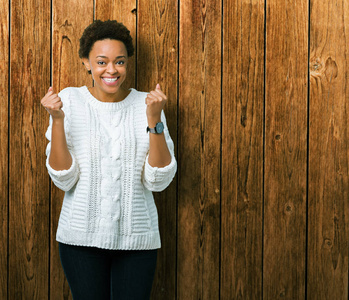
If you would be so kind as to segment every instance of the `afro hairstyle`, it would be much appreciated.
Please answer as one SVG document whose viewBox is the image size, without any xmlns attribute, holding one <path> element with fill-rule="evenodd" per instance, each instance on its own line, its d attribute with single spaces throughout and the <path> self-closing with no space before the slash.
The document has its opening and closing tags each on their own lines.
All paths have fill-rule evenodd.
<svg viewBox="0 0 349 300">
<path fill-rule="evenodd" d="M 113 40 L 117 40 L 123 42 L 125 46 L 127 51 L 128 57 L 131 57 L 134 53 L 134 49 L 130 32 L 123 24 L 114 20 L 100 21 L 102 20 L 96 20 L 92 23 L 86 27 L 80 39 L 79 58 L 88 58 L 91 50 L 95 42 L 101 40 L 109 39 Z"/>
</svg>

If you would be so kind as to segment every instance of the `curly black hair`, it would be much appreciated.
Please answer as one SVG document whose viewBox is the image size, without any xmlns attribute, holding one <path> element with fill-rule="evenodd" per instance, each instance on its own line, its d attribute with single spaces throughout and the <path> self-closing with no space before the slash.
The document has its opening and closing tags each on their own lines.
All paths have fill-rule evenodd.
<svg viewBox="0 0 349 300">
<path fill-rule="evenodd" d="M 132 42 L 132 38 L 128 29 L 121 23 L 114 20 L 100 21 L 102 20 L 96 20 L 87 27 L 86 27 L 80 39 L 79 58 L 88 58 L 91 50 L 95 42 L 101 40 L 107 39 L 116 40 L 123 42 L 127 50 L 128 57 L 131 57 L 134 53 L 134 48 Z"/>
</svg>

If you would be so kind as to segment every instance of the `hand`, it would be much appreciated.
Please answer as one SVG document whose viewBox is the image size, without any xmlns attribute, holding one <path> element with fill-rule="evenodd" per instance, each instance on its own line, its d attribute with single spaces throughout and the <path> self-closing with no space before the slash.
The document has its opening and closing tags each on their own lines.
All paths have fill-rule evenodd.
<svg viewBox="0 0 349 300">
<path fill-rule="evenodd" d="M 156 124 L 156 123 L 161 121 L 161 112 L 167 101 L 167 97 L 163 92 L 161 89 L 159 84 L 157 84 L 155 90 L 150 92 L 147 96 L 145 102 L 147 106 L 146 112 L 148 120 L 148 125 L 153 128 Z"/>
<path fill-rule="evenodd" d="M 47 93 L 41 101 L 41 103 L 44 107 L 49 113 L 52 117 L 54 119 L 64 119 L 64 113 L 62 109 L 60 109 L 64 106 L 59 96 L 53 92 L 53 88 L 51 87 L 50 86 Z"/>
</svg>

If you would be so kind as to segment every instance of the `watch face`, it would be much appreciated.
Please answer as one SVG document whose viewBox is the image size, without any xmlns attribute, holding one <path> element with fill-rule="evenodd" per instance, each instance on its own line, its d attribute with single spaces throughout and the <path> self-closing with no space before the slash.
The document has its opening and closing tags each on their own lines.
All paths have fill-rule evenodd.
<svg viewBox="0 0 349 300">
<path fill-rule="evenodd" d="M 162 122 L 160 122 L 156 124 L 156 132 L 158 133 L 162 133 L 164 128 L 164 126 Z"/>
</svg>

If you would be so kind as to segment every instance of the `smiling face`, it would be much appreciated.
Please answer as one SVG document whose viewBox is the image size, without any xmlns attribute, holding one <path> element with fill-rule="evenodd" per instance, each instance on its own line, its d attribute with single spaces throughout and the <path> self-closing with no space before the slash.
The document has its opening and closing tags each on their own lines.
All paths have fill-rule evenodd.
<svg viewBox="0 0 349 300">
<path fill-rule="evenodd" d="M 104 39 L 106 40 L 100 40 L 95 42 L 89 54 L 89 58 L 83 58 L 83 62 L 87 69 L 91 71 L 94 82 L 94 87 L 90 89 L 91 93 L 100 101 L 119 101 L 123 99 L 128 92 L 120 87 L 126 78 L 127 61 L 128 62 L 127 50 L 123 42 L 116 40 Z"/>
</svg>

